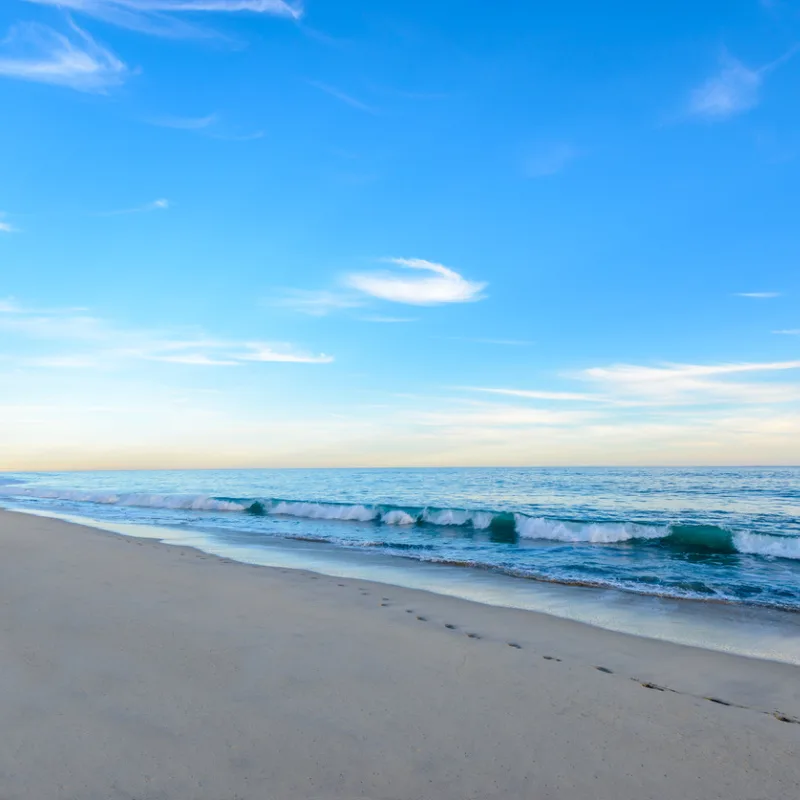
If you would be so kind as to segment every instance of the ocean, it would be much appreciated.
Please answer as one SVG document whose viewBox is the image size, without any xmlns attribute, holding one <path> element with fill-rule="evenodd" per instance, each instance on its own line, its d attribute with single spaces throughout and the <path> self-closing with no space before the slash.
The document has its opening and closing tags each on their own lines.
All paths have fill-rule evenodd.
<svg viewBox="0 0 800 800">
<path fill-rule="evenodd" d="M 107 523 L 132 523 L 194 533 L 221 550 L 253 552 L 282 542 L 303 541 L 364 557 L 390 557 L 400 563 L 421 562 L 483 570 L 515 579 L 610 589 L 641 595 L 709 601 L 800 611 L 800 468 L 531 468 L 295 469 L 36 473 L 4 473 L 0 478 L 0 504 L 18 509 L 79 516 Z"/>
</svg>

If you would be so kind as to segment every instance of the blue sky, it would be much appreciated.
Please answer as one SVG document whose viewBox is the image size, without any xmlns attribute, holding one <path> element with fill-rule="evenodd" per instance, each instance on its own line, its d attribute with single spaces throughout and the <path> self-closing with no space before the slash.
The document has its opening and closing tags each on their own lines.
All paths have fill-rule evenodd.
<svg viewBox="0 0 800 800">
<path fill-rule="evenodd" d="M 38 468 L 458 464 L 712 464 L 797 463 L 800 450 L 800 102 L 800 1 L 488 2 L 473 0 L 56 0 L 5 0 L 0 12 L 0 468 Z"/>
</svg>

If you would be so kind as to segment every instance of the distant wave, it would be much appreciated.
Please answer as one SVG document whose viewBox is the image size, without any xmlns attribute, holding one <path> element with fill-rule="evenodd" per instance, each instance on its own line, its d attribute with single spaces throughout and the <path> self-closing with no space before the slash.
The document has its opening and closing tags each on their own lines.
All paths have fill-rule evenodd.
<svg viewBox="0 0 800 800">
<path fill-rule="evenodd" d="M 200 495 L 94 492 L 12 486 L 14 480 L 0 478 L 0 495 L 99 504 L 205 512 L 243 513 L 258 516 L 289 517 L 394 526 L 420 526 L 453 527 L 490 532 L 498 541 L 533 540 L 578 544 L 608 545 L 630 543 L 646 545 L 651 544 L 693 552 L 728 554 L 740 553 L 767 557 L 800 560 L 800 537 L 764 534 L 747 531 L 732 531 L 711 525 L 653 525 L 635 522 L 561 520 L 515 513 L 455 508 L 413 507 L 291 500 L 276 498 L 237 498 Z"/>
</svg>

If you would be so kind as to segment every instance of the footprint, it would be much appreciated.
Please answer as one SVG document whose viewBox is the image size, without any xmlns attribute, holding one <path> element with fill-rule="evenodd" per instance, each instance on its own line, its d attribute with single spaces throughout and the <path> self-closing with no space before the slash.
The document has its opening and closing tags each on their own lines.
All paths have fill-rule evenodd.
<svg viewBox="0 0 800 800">
<path fill-rule="evenodd" d="M 602 666 L 595 666 L 595 669 L 601 672 L 608 674 L 613 674 L 612 670 Z"/>
<path fill-rule="evenodd" d="M 517 649 L 522 649 L 520 645 L 516 643 L 512 642 L 510 642 L 509 641 L 508 646 Z"/>
<path fill-rule="evenodd" d="M 389 605 L 389 603 L 381 603 L 380 606 L 383 607 L 388 607 Z"/>
<path fill-rule="evenodd" d="M 467 633 L 467 636 L 472 639 L 481 639 L 481 636 L 475 633 Z"/>
<path fill-rule="evenodd" d="M 382 601 L 387 602 L 391 599 L 387 597 L 381 597 Z"/>
<path fill-rule="evenodd" d="M 800 724 L 800 720 L 785 715 L 778 712 L 773 712 L 772 716 L 773 716 L 778 720 L 785 723 L 796 724 Z"/>
<path fill-rule="evenodd" d="M 546 660 L 561 662 L 561 659 L 559 658 L 547 655 L 542 656 Z"/>
<path fill-rule="evenodd" d="M 457 626 L 453 624 L 446 623 L 445 626 L 446 628 L 451 630 L 455 630 Z"/>
<path fill-rule="evenodd" d="M 710 697 L 703 698 L 713 703 L 719 704 L 725 706 L 732 706 L 733 704 L 718 698 Z"/>
<path fill-rule="evenodd" d="M 340 583 L 336 585 L 339 587 L 345 587 L 345 584 L 342 584 Z"/>
<path fill-rule="evenodd" d="M 427 621 L 427 618 L 423 616 L 417 616 L 417 618 L 416 619 L 420 621 Z"/>
<path fill-rule="evenodd" d="M 642 687 L 663 692 L 666 691 L 665 687 L 660 686 L 656 684 L 649 682 L 640 682 Z"/>
<path fill-rule="evenodd" d="M 406 613 L 410 613 L 408 614 L 414 613 L 413 609 L 406 609 Z"/>
</svg>

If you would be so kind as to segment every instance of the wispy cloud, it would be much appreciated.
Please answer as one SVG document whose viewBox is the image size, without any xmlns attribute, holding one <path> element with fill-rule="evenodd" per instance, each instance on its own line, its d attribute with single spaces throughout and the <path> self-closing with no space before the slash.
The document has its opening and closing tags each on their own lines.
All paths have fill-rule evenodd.
<svg viewBox="0 0 800 800">
<path fill-rule="evenodd" d="M 13 233 L 19 230 L 13 225 L 5 219 L 7 215 L 3 212 L 0 212 L 0 233 Z"/>
<path fill-rule="evenodd" d="M 708 79 L 693 91 L 690 100 L 689 111 L 692 115 L 709 119 L 723 119 L 756 107 L 759 101 L 759 93 L 763 79 L 763 71 L 756 69 L 750 69 L 727 53 L 723 58 L 720 72 Z"/>
<path fill-rule="evenodd" d="M 231 131 L 230 126 L 226 125 L 220 114 L 215 112 L 205 116 L 197 117 L 165 116 L 148 118 L 142 121 L 154 126 L 199 133 L 211 138 L 235 141 L 249 141 L 262 138 L 265 134 L 261 130 L 245 133 Z"/>
<path fill-rule="evenodd" d="M 120 328 L 101 318 L 75 313 L 70 309 L 48 311 L 23 308 L 15 300 L 0 300 L 0 330 L 9 335 L 45 343 L 48 348 L 55 345 L 68 352 L 48 352 L 20 357 L 19 362 L 24 365 L 37 367 L 70 368 L 111 367 L 130 361 L 145 361 L 200 366 L 239 366 L 251 363 L 279 362 L 284 363 L 327 364 L 335 360 L 329 354 L 309 352 L 284 342 L 240 341 L 198 335 L 194 332 L 143 330 Z"/>
<path fill-rule="evenodd" d="M 298 20 L 303 14 L 302 2 L 295 3 L 284 0 L 27 0 L 27 2 L 63 8 L 124 28 L 152 35 L 171 37 L 200 37 L 214 33 L 183 20 L 182 15 L 249 13 L 283 17 Z"/>
<path fill-rule="evenodd" d="M 325 316 L 338 310 L 353 308 L 363 306 L 363 300 L 352 293 L 322 290 L 287 289 L 280 294 L 268 300 L 268 304 L 281 307 L 312 316 Z"/>
<path fill-rule="evenodd" d="M 127 66 L 109 50 L 101 46 L 87 33 L 70 21 L 68 34 L 63 34 L 47 26 L 36 23 L 20 23 L 14 26 L 0 45 L 0 76 L 67 87 L 83 92 L 102 92 L 121 83 L 129 73 Z"/>
<path fill-rule="evenodd" d="M 112 216 L 160 211 L 169 209 L 171 205 L 169 199 L 161 198 L 133 208 L 116 210 L 104 212 L 99 212 L 99 216 Z"/>
<path fill-rule="evenodd" d="M 580 411 L 568 411 L 493 404 L 479 404 L 474 408 L 467 410 L 449 409 L 445 411 L 422 412 L 417 417 L 417 423 L 423 425 L 462 430 L 466 432 L 485 425 L 490 428 L 556 426 L 572 426 L 584 423 L 595 416 L 594 412 Z"/>
<path fill-rule="evenodd" d="M 775 298 L 780 296 L 780 292 L 743 292 L 739 293 L 735 293 L 735 296 L 756 299 L 768 299 Z"/>
<path fill-rule="evenodd" d="M 800 335 L 800 328 L 796 329 L 787 329 L 777 330 L 773 331 L 773 334 L 784 335 Z"/>
<path fill-rule="evenodd" d="M 554 175 L 562 171 L 571 163 L 582 154 L 581 150 L 566 142 L 547 145 L 540 145 L 526 159 L 524 165 L 525 174 L 529 177 L 544 177 Z"/>
<path fill-rule="evenodd" d="M 723 120 L 752 109 L 759 104 L 761 88 L 768 74 L 790 58 L 797 52 L 797 47 L 793 47 L 778 59 L 764 66 L 757 68 L 750 68 L 726 52 L 722 54 L 719 72 L 709 78 L 691 93 L 687 111 L 690 116 L 711 120 Z"/>
<path fill-rule="evenodd" d="M 657 367 L 624 364 L 586 369 L 580 377 L 597 385 L 605 394 L 623 405 L 681 405 L 727 403 L 762 404 L 800 400 L 800 384 L 771 381 L 729 381 L 728 376 L 757 376 L 762 373 L 793 371 L 800 369 L 800 361 L 711 365 L 673 364 Z"/>
<path fill-rule="evenodd" d="M 275 344 L 252 342 L 247 344 L 247 350 L 238 354 L 236 358 L 240 361 L 247 362 L 268 362 L 291 363 L 324 364 L 332 363 L 335 358 L 326 354 L 312 354 L 298 351 L 288 344 Z"/>
<path fill-rule="evenodd" d="M 564 392 L 540 390 L 528 390 L 499 388 L 477 387 L 464 387 L 470 391 L 479 392 L 511 397 L 541 400 L 591 402 L 596 402 L 602 399 L 596 395 L 584 393 Z"/>
<path fill-rule="evenodd" d="M 482 299 L 486 283 L 467 280 L 457 272 L 443 265 L 420 259 L 389 258 L 384 260 L 399 267 L 432 273 L 432 276 L 413 278 L 390 272 L 354 273 L 346 277 L 348 284 L 359 291 L 377 298 L 394 302 L 420 306 L 453 303 L 473 302 Z"/>
<path fill-rule="evenodd" d="M 193 131 L 205 129 L 213 125 L 218 121 L 219 116 L 216 112 L 203 117 L 177 117 L 173 116 L 155 117 L 147 119 L 148 123 L 154 126 Z"/>
<path fill-rule="evenodd" d="M 337 88 L 321 82 L 315 81 L 308 81 L 309 85 L 322 91 L 344 103 L 363 112 L 371 114 L 377 114 L 378 112 L 375 108 L 340 90 Z"/>
<path fill-rule="evenodd" d="M 608 410 L 708 406 L 714 407 L 777 404 L 800 401 L 800 381 L 796 375 L 790 380 L 774 380 L 769 373 L 785 374 L 800 370 L 800 361 L 710 365 L 692 364 L 671 364 L 656 366 L 625 364 L 591 368 L 564 376 L 593 385 L 593 391 L 578 392 L 543 389 L 523 389 L 499 387 L 462 387 L 463 390 L 521 399 L 602 405 Z"/>
<path fill-rule="evenodd" d="M 359 318 L 363 321 L 367 322 L 391 324 L 408 323 L 412 323 L 417 321 L 416 318 L 400 317 L 395 317 L 379 315 L 370 315 Z"/>
<path fill-rule="evenodd" d="M 528 340 L 506 339 L 498 338 L 472 337 L 452 336 L 448 339 L 455 341 L 463 341 L 477 343 L 503 346 L 522 347 L 532 346 L 535 342 Z"/>
</svg>

